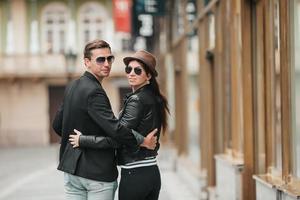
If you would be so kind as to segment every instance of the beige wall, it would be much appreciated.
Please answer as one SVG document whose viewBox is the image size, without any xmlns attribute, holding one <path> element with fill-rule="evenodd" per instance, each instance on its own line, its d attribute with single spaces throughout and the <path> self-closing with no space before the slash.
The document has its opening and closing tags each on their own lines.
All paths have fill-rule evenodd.
<svg viewBox="0 0 300 200">
<path fill-rule="evenodd" d="M 49 132 L 48 95 L 47 87 L 42 83 L 38 83 L 30 81 L 21 81 L 16 83 L 6 82 L 1 82 L 0 87 L 0 146 L 15 146 L 44 145 L 48 144 L 49 140 Z"/>
<path fill-rule="evenodd" d="M 118 117 L 120 104 L 119 101 L 120 96 L 119 93 L 118 87 L 120 86 L 113 83 L 115 82 L 110 79 L 104 79 L 103 83 L 103 87 L 105 90 L 109 98 L 112 108 L 113 111 L 116 117 Z M 122 96 L 121 98 L 123 98 Z"/>
<path fill-rule="evenodd" d="M 4 81 L 0 82 L 0 147 L 11 146 L 24 146 L 47 145 L 49 144 L 49 108 L 48 85 L 44 83 L 25 80 L 19 80 L 15 82 L 10 82 Z M 110 79 L 103 81 L 103 85 L 111 102 L 112 108 L 116 116 L 118 116 L 119 110 L 119 94 L 118 89 L 119 85 L 117 85 Z"/>
</svg>

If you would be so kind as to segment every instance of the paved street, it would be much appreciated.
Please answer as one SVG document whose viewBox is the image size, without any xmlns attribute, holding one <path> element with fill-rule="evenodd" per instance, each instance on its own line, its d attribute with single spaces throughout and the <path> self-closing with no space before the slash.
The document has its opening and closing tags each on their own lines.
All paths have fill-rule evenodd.
<svg viewBox="0 0 300 200">
<path fill-rule="evenodd" d="M 63 173 L 57 170 L 56 171 L 58 156 L 58 146 L 48 146 L 50 147 L 20 148 L 0 148 L 0 200 L 64 200 L 63 183 Z M 172 152 L 166 149 L 161 151 L 161 154 L 159 158 L 159 165 L 161 169 L 162 183 L 162 188 L 160 198 L 160 200 L 197 200 L 189 191 L 188 186 L 184 185 L 179 177 L 177 177 L 173 170 L 174 157 L 170 155 Z"/>
</svg>

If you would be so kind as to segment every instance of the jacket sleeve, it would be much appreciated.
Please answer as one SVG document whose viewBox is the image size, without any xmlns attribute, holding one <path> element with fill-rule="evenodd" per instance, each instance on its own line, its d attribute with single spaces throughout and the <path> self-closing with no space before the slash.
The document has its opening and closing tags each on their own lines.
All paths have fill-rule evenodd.
<svg viewBox="0 0 300 200">
<path fill-rule="evenodd" d="M 84 135 L 80 135 L 79 140 L 79 147 L 88 148 L 94 148 L 99 149 L 99 148 L 103 149 L 108 148 L 119 148 L 120 146 L 116 141 L 111 138 L 107 137 L 100 136 Z"/>
<path fill-rule="evenodd" d="M 131 99 L 129 99 L 127 103 L 123 109 L 123 114 L 120 119 L 119 118 L 121 124 L 127 127 L 135 130 L 138 126 L 138 125 L 141 120 L 143 116 L 143 107 L 144 107 L 140 99 L 137 98 L 139 97 L 134 97 Z"/>
<path fill-rule="evenodd" d="M 121 146 L 118 142 L 113 139 L 109 137 L 100 136 L 92 135 L 80 135 L 79 142 L 79 147 L 88 148 L 104 149 L 109 148 L 114 148 L 116 149 L 121 147 Z M 144 139 L 144 136 L 143 136 L 139 133 L 133 130 L 132 131 L 132 132 L 134 136 L 137 141 L 138 146 L 143 143 Z M 135 149 L 139 149 L 136 147 L 135 145 Z"/>
<path fill-rule="evenodd" d="M 115 117 L 113 113 L 107 96 L 104 91 L 103 91 L 99 89 L 94 91 L 94 93 L 89 96 L 88 101 L 88 112 L 90 116 L 98 126 L 102 128 L 108 136 L 112 138 L 118 142 L 118 143 L 133 147 L 137 147 L 138 145 L 137 141 L 133 134 L 132 130 L 124 126 L 119 123 L 119 120 Z"/>
<path fill-rule="evenodd" d="M 63 107 L 64 107 L 63 103 L 62 103 L 58 110 L 52 123 L 52 127 L 56 133 L 60 136 L 62 136 L 62 129 L 63 113 Z"/>
<path fill-rule="evenodd" d="M 138 145 L 142 144 L 144 140 L 144 136 L 134 130 L 138 129 L 137 128 L 143 116 L 143 109 L 144 107 L 141 100 L 136 97 L 131 98 L 133 99 L 129 99 L 127 103 L 123 109 L 123 114 L 120 118 L 119 120 L 121 124 L 129 128 L 133 129 L 133 133 L 137 141 Z"/>
</svg>

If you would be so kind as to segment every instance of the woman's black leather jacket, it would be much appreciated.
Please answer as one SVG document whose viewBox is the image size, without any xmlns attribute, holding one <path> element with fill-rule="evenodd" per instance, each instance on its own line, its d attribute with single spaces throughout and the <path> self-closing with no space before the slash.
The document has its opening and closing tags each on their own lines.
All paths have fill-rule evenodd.
<svg viewBox="0 0 300 200">
<path fill-rule="evenodd" d="M 127 146 L 121 146 L 112 139 L 108 137 L 80 135 L 79 146 L 80 147 L 103 149 L 108 148 L 117 148 L 117 152 L 118 164 L 122 165 L 145 159 L 156 156 L 160 145 L 159 142 L 161 123 L 160 109 L 161 109 L 159 97 L 155 96 L 151 90 L 150 86 L 146 85 L 134 92 L 126 96 L 123 109 L 120 113 L 119 118 L 120 123 L 125 126 L 136 131 L 145 137 L 149 132 L 158 127 L 157 138 L 157 144 L 155 149 L 153 150 L 146 149 L 145 147 L 138 147 L 137 149 L 133 149 Z"/>
</svg>

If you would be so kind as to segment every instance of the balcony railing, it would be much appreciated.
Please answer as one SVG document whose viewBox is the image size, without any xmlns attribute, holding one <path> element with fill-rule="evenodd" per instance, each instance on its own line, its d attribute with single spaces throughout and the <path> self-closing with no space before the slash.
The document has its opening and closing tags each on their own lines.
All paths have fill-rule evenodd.
<svg viewBox="0 0 300 200">
<path fill-rule="evenodd" d="M 69 75 L 67 70 L 66 63 L 66 57 L 62 54 L 48 54 L 46 55 L 10 55 L 6 56 L 0 55 L 0 79 L 11 78 L 42 77 L 66 77 Z M 123 57 L 128 56 L 128 54 L 118 53 L 112 67 L 111 76 L 120 76 L 124 75 L 124 65 L 122 59 Z M 72 71 L 72 75 L 78 75 L 82 73 L 85 69 L 83 61 L 82 56 L 77 56 L 74 69 Z"/>
<path fill-rule="evenodd" d="M 9 76 L 17 77 L 36 76 L 54 76 L 60 74 L 60 75 L 66 73 L 65 63 L 65 59 L 63 55 L 32 55 L 28 56 L 28 55 L 11 55 L 0 58 L 0 76 L 1 78 Z"/>
</svg>

